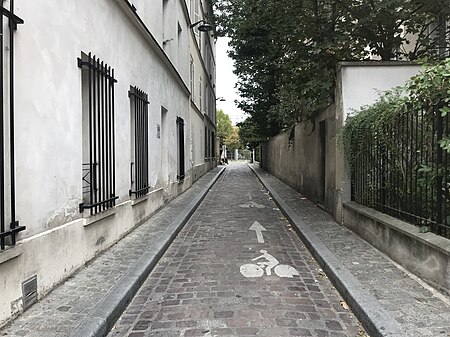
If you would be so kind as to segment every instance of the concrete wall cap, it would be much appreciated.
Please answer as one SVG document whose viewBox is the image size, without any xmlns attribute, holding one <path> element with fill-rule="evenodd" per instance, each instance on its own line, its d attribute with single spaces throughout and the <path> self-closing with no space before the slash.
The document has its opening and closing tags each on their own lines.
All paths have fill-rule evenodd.
<svg viewBox="0 0 450 337">
<path fill-rule="evenodd" d="M 378 211 L 359 204 L 355 202 L 347 202 L 342 205 L 366 216 L 371 219 L 379 222 L 410 237 L 436 249 L 448 256 L 450 256 L 450 240 L 433 233 L 419 233 L 418 227 Z"/>
</svg>

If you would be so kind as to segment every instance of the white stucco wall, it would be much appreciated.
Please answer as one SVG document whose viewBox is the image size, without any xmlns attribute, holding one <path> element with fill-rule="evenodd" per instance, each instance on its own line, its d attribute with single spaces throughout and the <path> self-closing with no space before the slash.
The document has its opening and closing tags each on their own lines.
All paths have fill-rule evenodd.
<svg viewBox="0 0 450 337">
<path fill-rule="evenodd" d="M 214 69 L 208 69 L 208 62 L 207 58 L 215 54 L 215 47 L 211 33 L 198 32 L 201 39 L 195 35 L 192 29 L 189 35 L 190 42 L 189 47 L 189 53 L 192 58 L 194 69 L 194 75 L 192 79 L 193 87 L 193 92 L 191 92 L 191 131 L 190 135 L 191 153 L 191 166 L 193 170 L 192 180 L 196 180 L 214 164 L 210 159 L 205 163 L 205 136 L 204 131 L 206 126 L 210 132 L 216 129 L 207 121 L 205 116 L 215 115 L 215 102 L 211 104 L 210 96 L 215 96 L 214 92 L 215 74 Z M 202 8 L 199 7 L 200 19 L 206 19 L 204 9 L 210 6 L 203 0 L 200 4 Z M 210 44 L 209 53 L 204 52 L 207 44 Z M 193 13 L 191 13 L 191 22 L 194 23 L 195 19 Z M 189 8 L 195 4 L 188 1 Z M 201 45 L 197 44 L 200 39 Z M 202 99 L 200 100 L 200 89 Z M 214 60 L 211 64 L 215 65 Z"/>
<path fill-rule="evenodd" d="M 53 0 L 35 2 L 23 1 L 17 13 L 27 21 L 16 34 L 16 87 L 17 171 L 17 212 L 22 223 L 28 227 L 22 236 L 27 237 L 69 221 L 79 216 L 77 206 L 81 200 L 81 72 L 77 65 L 77 59 L 82 52 L 95 54 L 114 68 L 118 82 L 115 86 L 116 191 L 120 202 L 128 200 L 130 161 L 130 113 L 128 92 L 130 85 L 137 86 L 149 94 L 149 140 L 151 144 L 150 157 L 158 156 L 161 148 L 158 144 L 161 140 L 156 138 L 156 124 L 160 124 L 160 110 L 163 105 L 168 111 L 169 133 L 169 149 L 176 146 L 176 115 L 189 120 L 189 95 L 168 70 L 164 63 L 119 7 L 116 1 L 60 0 L 57 7 Z M 161 187 L 161 175 L 159 163 L 149 159 L 151 188 Z M 169 168 L 170 181 L 176 181 L 176 151 L 170 151 Z M 109 34 L 105 34 L 105 26 L 115 30 Z M 50 12 L 54 20 L 47 20 Z"/>
<path fill-rule="evenodd" d="M 191 126 L 190 141 L 192 149 L 191 160 L 191 165 L 196 166 L 204 164 L 204 117 L 196 108 L 191 101 Z"/>
<path fill-rule="evenodd" d="M 358 110 L 360 107 L 374 103 L 382 92 L 405 84 L 407 80 L 419 72 L 420 66 L 406 62 L 356 62 L 352 63 L 348 62 L 343 62 L 341 68 L 342 103 L 344 119 L 354 110 Z"/>
<path fill-rule="evenodd" d="M 358 110 L 363 106 L 372 104 L 377 100 L 382 92 L 404 85 L 411 77 L 419 73 L 420 66 L 407 62 L 400 62 L 392 61 L 388 62 L 376 61 L 370 61 L 368 62 L 343 62 L 338 69 L 336 91 L 336 109 L 334 118 L 336 122 L 336 137 L 332 140 L 335 142 L 334 149 L 336 153 L 336 158 L 331 160 L 331 165 L 334 165 L 336 169 L 334 180 L 335 198 L 334 197 L 336 207 L 334 213 L 336 221 L 342 222 L 342 203 L 350 201 L 351 197 L 351 193 L 350 178 L 342 148 L 338 143 L 337 136 L 342 125 L 350 114 Z"/>
<path fill-rule="evenodd" d="M 191 156 L 190 145 L 191 125 L 199 126 L 199 117 L 191 121 L 189 82 L 189 20 L 184 0 L 167 1 L 168 12 L 178 34 L 178 24 L 182 27 L 176 47 L 166 52 L 162 44 L 162 1 L 133 0 L 142 21 L 149 25 L 145 28 L 134 17 L 134 13 L 123 0 L 44 0 L 38 1 L 16 0 L 15 13 L 26 21 L 15 33 L 16 63 L 15 85 L 16 93 L 16 214 L 20 224 L 27 227 L 19 236 L 19 245 L 13 248 L 18 252 L 17 257 L 4 262 L 0 251 L 0 284 L 8 285 L 8 291 L 0 296 L 0 324 L 21 310 L 21 282 L 32 275 L 38 274 L 38 292 L 40 297 L 84 263 L 112 244 L 138 223 L 144 220 L 167 199 L 173 197 L 191 185 Z M 115 177 L 117 205 L 108 217 L 87 217 L 79 213 L 78 206 L 82 199 L 82 99 L 81 72 L 76 63 L 82 52 L 91 52 L 113 68 L 118 82 L 115 86 Z M 137 205 L 129 196 L 131 151 L 129 85 L 138 87 L 149 95 L 149 175 L 151 191 L 145 200 Z M 185 158 L 186 178 L 181 184 L 177 179 L 177 145 L 176 116 L 183 117 L 185 124 Z M 161 125 L 161 137 L 157 138 L 157 125 Z M 162 107 L 167 110 L 162 126 Z M 152 32 L 153 37 L 145 33 L 146 29 Z"/>
</svg>

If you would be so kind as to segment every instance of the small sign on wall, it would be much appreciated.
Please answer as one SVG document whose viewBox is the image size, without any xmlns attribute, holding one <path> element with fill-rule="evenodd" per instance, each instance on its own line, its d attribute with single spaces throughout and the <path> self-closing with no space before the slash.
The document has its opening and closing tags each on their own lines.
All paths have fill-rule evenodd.
<svg viewBox="0 0 450 337">
<path fill-rule="evenodd" d="M 160 129 L 160 124 L 157 124 L 157 134 L 156 135 L 157 139 L 160 139 L 160 131 L 161 127 Z"/>
</svg>

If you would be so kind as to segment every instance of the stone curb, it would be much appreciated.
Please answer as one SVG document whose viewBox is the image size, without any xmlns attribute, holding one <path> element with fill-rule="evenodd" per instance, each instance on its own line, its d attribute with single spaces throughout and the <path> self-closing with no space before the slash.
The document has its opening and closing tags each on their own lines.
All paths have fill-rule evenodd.
<svg viewBox="0 0 450 337">
<path fill-rule="evenodd" d="M 118 282 L 94 308 L 90 312 L 87 319 L 83 320 L 71 334 L 70 337 L 105 337 L 121 314 L 137 292 L 156 264 L 165 252 L 179 232 L 187 222 L 206 196 L 209 191 L 224 171 L 226 167 L 223 167 L 177 217 L 176 217 L 161 235 L 161 240 L 143 254 Z"/>
<path fill-rule="evenodd" d="M 293 226 L 305 245 L 317 261 L 341 295 L 351 308 L 355 315 L 362 324 L 371 337 L 406 337 L 407 335 L 400 326 L 382 306 L 374 296 L 364 289 L 364 287 L 353 275 L 334 255 L 326 246 L 312 231 L 298 215 L 293 209 L 289 207 L 286 203 L 269 184 L 259 172 L 250 165 L 248 165 L 253 172 L 268 191 L 277 205 Z"/>
</svg>

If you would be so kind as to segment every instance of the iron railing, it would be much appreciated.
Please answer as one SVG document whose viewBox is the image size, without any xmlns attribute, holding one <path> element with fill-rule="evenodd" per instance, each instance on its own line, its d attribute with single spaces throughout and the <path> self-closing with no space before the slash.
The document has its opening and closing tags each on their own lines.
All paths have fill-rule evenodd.
<svg viewBox="0 0 450 337">
<path fill-rule="evenodd" d="M 15 97 L 14 90 L 14 33 L 17 28 L 18 24 L 24 24 L 23 20 L 14 14 L 14 0 L 10 0 L 10 11 L 1 5 L 0 26 L 0 250 L 4 250 L 7 246 L 11 246 L 16 244 L 17 233 L 24 230 L 26 226 L 20 226 L 16 218 L 15 197 L 15 124 L 14 101 Z M 5 158 L 9 154 L 9 175 L 10 195 L 8 201 L 5 193 L 8 165 Z M 9 114 L 5 114 L 5 85 L 9 90 Z M 4 44 L 9 41 L 9 55 L 6 63 L 4 52 L 5 48 Z M 9 229 L 6 224 L 7 220 L 6 209 L 8 205 L 10 208 L 9 221 L 10 219 Z M 4 30 L 4 17 L 8 18 L 8 35 Z M 9 150 L 5 143 L 5 139 L 9 134 Z M 4 65 L 8 65 L 8 71 L 4 72 Z"/>
<path fill-rule="evenodd" d="M 183 118 L 179 117 L 178 116 L 176 120 L 177 124 L 177 128 L 178 148 L 178 173 L 177 178 L 182 181 L 185 177 L 185 159 L 184 138 L 184 122 Z"/>
<path fill-rule="evenodd" d="M 149 190 L 148 157 L 148 95 L 144 92 L 136 87 L 130 87 L 129 96 L 131 100 L 132 112 L 132 126 L 133 130 L 132 135 L 132 145 L 134 149 L 134 162 L 132 162 L 131 169 L 132 174 L 131 179 L 131 188 L 129 192 L 130 196 L 134 195 L 138 198 L 147 194 Z"/>
<path fill-rule="evenodd" d="M 95 214 L 113 207 L 117 198 L 115 194 L 115 136 L 114 132 L 115 128 L 114 123 L 114 85 L 117 81 L 114 77 L 114 70 L 105 63 L 89 53 L 86 57 L 78 59 L 78 66 L 84 71 L 87 78 L 87 103 L 88 108 L 86 112 L 88 113 L 87 121 L 82 127 L 88 129 L 88 150 L 89 162 L 83 164 L 83 201 L 80 205 L 80 213 L 89 208 L 91 215 Z"/>
<path fill-rule="evenodd" d="M 410 107 L 403 113 L 383 122 L 382 127 L 374 131 L 369 126 L 352 135 L 350 164 L 351 168 L 351 197 L 353 201 L 411 223 L 421 227 L 426 231 L 430 230 L 435 233 L 450 238 L 450 180 L 449 153 L 441 147 L 441 141 L 449 136 L 449 115 L 443 117 L 439 110 L 440 106 L 429 109 L 423 109 L 417 112 Z"/>
</svg>

